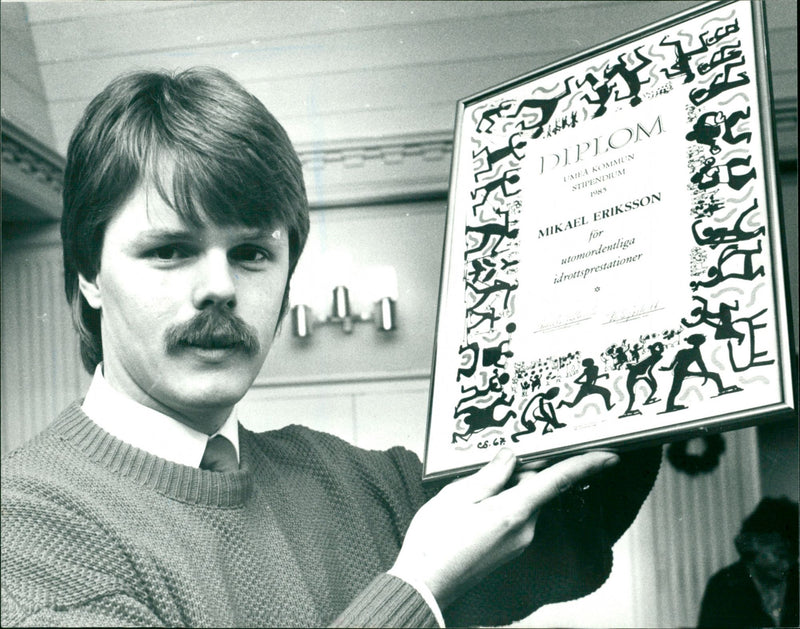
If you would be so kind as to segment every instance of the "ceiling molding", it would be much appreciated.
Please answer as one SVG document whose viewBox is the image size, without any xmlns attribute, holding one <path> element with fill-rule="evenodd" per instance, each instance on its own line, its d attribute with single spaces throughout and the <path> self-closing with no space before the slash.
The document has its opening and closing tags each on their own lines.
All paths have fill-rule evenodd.
<svg viewBox="0 0 800 629">
<path fill-rule="evenodd" d="M 312 208 L 362 205 L 436 198 L 446 198 L 448 187 L 453 144 L 453 132 L 445 132 L 330 142 L 320 147 L 304 145 L 298 146 L 298 153 L 303 166 L 309 202 Z"/>
<path fill-rule="evenodd" d="M 2 138 L 2 177 L 3 221 L 41 222 L 58 220 L 61 215 L 64 163 L 64 158 L 13 123 L 3 117 L 1 130 Z"/>
</svg>

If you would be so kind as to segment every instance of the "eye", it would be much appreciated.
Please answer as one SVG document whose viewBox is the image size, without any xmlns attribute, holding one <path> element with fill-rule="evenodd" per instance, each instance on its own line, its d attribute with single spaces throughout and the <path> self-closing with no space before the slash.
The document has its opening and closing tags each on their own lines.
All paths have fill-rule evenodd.
<svg viewBox="0 0 800 629">
<path fill-rule="evenodd" d="M 270 251 L 260 246 L 247 244 L 243 244 L 235 247 L 229 252 L 230 261 L 247 264 L 257 264 L 271 260 L 273 257 Z"/>
<path fill-rule="evenodd" d="M 155 248 L 150 251 L 149 256 L 159 261 L 165 262 L 168 261 L 175 261 L 183 259 L 190 255 L 190 253 L 186 247 L 175 244 L 167 244 Z"/>
</svg>

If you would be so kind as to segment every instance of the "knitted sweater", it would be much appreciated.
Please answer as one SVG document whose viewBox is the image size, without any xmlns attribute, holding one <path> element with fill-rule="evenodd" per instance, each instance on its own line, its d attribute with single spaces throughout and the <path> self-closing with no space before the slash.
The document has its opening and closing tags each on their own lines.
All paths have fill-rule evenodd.
<svg viewBox="0 0 800 629">
<path fill-rule="evenodd" d="M 422 486 L 419 458 L 401 447 L 382 452 L 362 450 L 330 435 L 295 426 L 259 435 L 240 427 L 240 470 L 232 473 L 208 472 L 172 463 L 122 443 L 95 425 L 74 403 L 40 436 L 3 459 L 2 481 L 2 625 L 116 626 L 435 626 L 433 615 L 417 591 L 399 579 L 388 575 L 414 513 L 438 488 Z M 641 451 L 626 458 L 627 473 L 612 470 L 593 490 L 569 495 L 541 512 L 534 543 L 520 559 L 498 571 L 444 612 L 448 624 L 502 624 L 526 616 L 542 604 L 583 596 L 603 583 L 611 569 L 611 546 L 630 523 L 654 481 L 661 452 Z"/>
</svg>

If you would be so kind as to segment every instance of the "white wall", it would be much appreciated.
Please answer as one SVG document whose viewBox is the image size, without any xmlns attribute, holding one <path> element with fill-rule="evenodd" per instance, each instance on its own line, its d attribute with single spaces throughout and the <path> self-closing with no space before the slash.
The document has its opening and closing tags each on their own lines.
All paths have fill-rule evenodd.
<svg viewBox="0 0 800 629">
<path fill-rule="evenodd" d="M 51 124 L 49 107 L 41 79 L 40 70 L 24 3 L 19 2 L 1 2 L 0 7 L 0 43 L 2 62 L 0 69 L 0 99 L 2 103 L 2 117 L 16 124 L 41 142 L 51 147 L 55 146 L 55 139 Z"/>
<path fill-rule="evenodd" d="M 426 423 L 429 381 L 426 377 L 390 382 L 364 382 L 329 384 L 316 384 L 312 386 L 254 387 L 238 406 L 241 423 L 251 430 L 269 430 L 292 424 L 304 425 L 333 434 L 367 449 L 385 449 L 399 444 L 422 456 Z"/>
</svg>

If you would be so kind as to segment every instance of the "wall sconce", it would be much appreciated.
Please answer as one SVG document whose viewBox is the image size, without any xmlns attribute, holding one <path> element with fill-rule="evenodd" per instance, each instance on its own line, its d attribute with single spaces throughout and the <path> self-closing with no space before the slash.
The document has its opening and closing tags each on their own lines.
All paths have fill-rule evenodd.
<svg viewBox="0 0 800 629">
<path fill-rule="evenodd" d="M 353 332 L 355 323 L 372 322 L 380 332 L 390 332 L 396 330 L 396 273 L 392 267 L 379 267 L 364 271 L 362 275 L 365 280 L 363 284 L 373 296 L 371 312 L 352 312 L 349 288 L 341 283 L 332 289 L 332 301 L 330 314 L 318 317 L 307 303 L 295 303 L 291 309 L 292 331 L 294 336 L 303 339 L 310 337 L 315 327 L 323 325 L 340 325 L 343 332 L 349 334 Z M 381 297 L 373 298 L 381 293 Z"/>
</svg>

